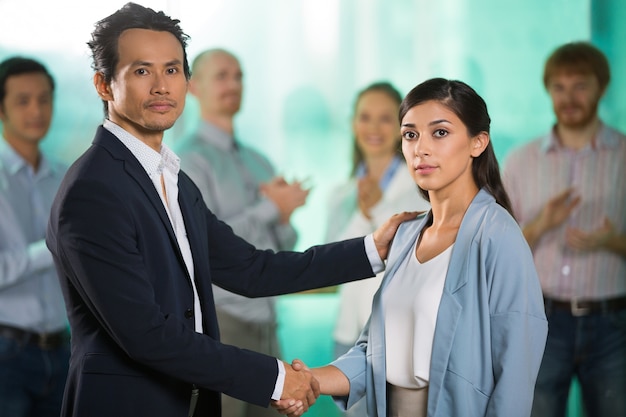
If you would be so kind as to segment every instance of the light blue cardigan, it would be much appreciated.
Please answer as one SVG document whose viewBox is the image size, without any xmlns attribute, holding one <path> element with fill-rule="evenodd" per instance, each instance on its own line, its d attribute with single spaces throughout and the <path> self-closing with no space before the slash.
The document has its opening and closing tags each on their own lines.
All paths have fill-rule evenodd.
<svg viewBox="0 0 626 417">
<path fill-rule="evenodd" d="M 530 250 L 517 223 L 495 200 L 487 191 L 481 190 L 472 201 L 461 224 L 452 253 L 437 318 L 430 369 L 427 417 L 474 416 L 512 417 L 529 416 L 533 398 L 534 385 L 544 351 L 548 328 L 544 310 L 542 294 Z M 340 369 L 350 380 L 350 394 L 346 397 L 335 397 L 337 404 L 344 410 L 366 394 L 369 417 L 386 417 L 385 335 L 381 293 L 394 277 L 402 260 L 407 256 L 428 218 L 426 214 L 413 221 L 403 223 L 397 233 L 391 247 L 384 279 L 374 299 L 372 314 L 355 347 L 331 364 Z"/>
</svg>

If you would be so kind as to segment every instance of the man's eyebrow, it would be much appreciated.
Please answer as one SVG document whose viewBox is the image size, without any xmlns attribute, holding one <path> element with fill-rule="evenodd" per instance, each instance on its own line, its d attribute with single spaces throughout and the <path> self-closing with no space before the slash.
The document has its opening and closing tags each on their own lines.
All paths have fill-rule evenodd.
<svg viewBox="0 0 626 417">
<path fill-rule="evenodd" d="M 130 65 L 135 66 L 146 66 L 151 67 L 157 65 L 153 62 L 139 60 L 135 61 Z M 165 63 L 165 66 L 182 65 L 182 61 L 179 59 L 174 59 Z"/>
<path fill-rule="evenodd" d="M 169 66 L 182 65 L 182 61 L 179 59 L 174 59 L 167 62 L 166 61 L 166 66 Z"/>
</svg>

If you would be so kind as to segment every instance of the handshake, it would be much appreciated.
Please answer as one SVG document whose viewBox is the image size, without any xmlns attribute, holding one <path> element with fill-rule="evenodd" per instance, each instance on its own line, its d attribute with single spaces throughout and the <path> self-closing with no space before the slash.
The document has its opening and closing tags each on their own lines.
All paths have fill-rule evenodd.
<svg viewBox="0 0 626 417">
<path fill-rule="evenodd" d="M 279 413 L 292 417 L 299 416 L 306 412 L 316 401 L 321 392 L 319 382 L 315 377 L 310 369 L 299 359 L 295 359 L 290 365 L 284 361 L 285 370 L 286 371 L 283 390 L 280 401 L 272 401 L 272 405 Z"/>
<path fill-rule="evenodd" d="M 285 369 L 286 373 L 283 391 L 280 401 L 272 401 L 272 405 L 279 413 L 292 417 L 302 416 L 315 402 L 320 394 L 341 396 L 349 394 L 349 382 L 346 376 L 337 368 L 331 365 L 327 365 L 322 367 L 311 370 L 299 359 L 295 359 L 291 365 L 285 363 Z"/>
</svg>

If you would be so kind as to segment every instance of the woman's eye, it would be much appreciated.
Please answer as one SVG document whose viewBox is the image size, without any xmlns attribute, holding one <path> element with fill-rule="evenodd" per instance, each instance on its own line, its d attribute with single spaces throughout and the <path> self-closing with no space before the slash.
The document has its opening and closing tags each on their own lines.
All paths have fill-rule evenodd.
<svg viewBox="0 0 626 417">
<path fill-rule="evenodd" d="M 434 131 L 434 136 L 439 138 L 444 137 L 446 136 L 448 132 L 444 129 L 438 129 Z"/>
<path fill-rule="evenodd" d="M 412 140 L 418 137 L 417 136 L 415 133 L 416 132 L 408 131 L 407 131 L 402 134 L 402 137 L 407 140 Z"/>
</svg>

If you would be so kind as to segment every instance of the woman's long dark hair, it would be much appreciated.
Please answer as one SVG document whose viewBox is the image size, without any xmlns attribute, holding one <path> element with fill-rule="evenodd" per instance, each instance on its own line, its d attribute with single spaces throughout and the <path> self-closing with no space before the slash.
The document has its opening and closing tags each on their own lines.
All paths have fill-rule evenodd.
<svg viewBox="0 0 626 417">
<path fill-rule="evenodd" d="M 489 133 L 491 120 L 488 113 L 486 103 L 471 87 L 461 81 L 438 78 L 433 78 L 418 85 L 409 92 L 400 105 L 399 117 L 400 123 L 410 109 L 424 102 L 433 100 L 442 104 L 452 111 L 466 126 L 469 134 L 472 138 L 482 132 Z M 475 158 L 472 163 L 472 172 L 474 180 L 479 189 L 486 188 L 494 197 L 497 203 L 503 207 L 512 215 L 510 200 L 504 188 L 499 171 L 499 167 L 491 141 L 481 155 Z M 428 190 L 419 189 L 425 199 L 429 200 Z"/>
</svg>

